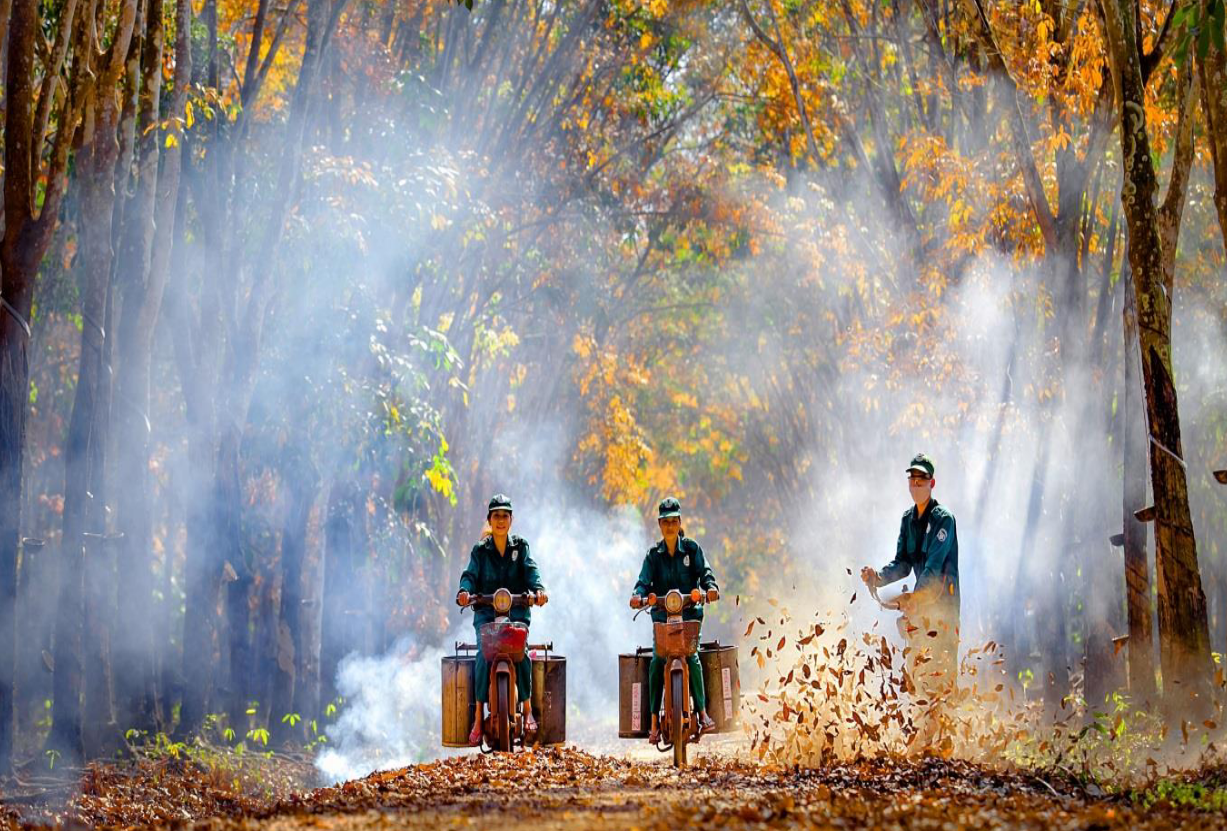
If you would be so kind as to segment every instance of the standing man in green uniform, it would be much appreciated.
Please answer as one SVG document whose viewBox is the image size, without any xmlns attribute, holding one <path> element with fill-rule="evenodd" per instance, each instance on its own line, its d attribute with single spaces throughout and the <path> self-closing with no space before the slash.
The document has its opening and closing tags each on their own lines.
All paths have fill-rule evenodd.
<svg viewBox="0 0 1227 831">
<path fill-rule="evenodd" d="M 472 547 L 468 565 L 461 576 L 456 602 L 462 606 L 468 606 L 470 594 L 491 594 L 504 587 L 514 594 L 536 592 L 536 605 L 544 605 L 548 598 L 525 539 L 509 534 L 512 521 L 512 503 L 506 495 L 498 493 L 489 500 L 487 520 L 491 533 Z M 474 625 L 479 646 L 475 658 L 475 689 L 477 704 L 469 744 L 476 747 L 480 744 L 484 711 L 489 695 L 489 666 L 480 647 L 482 627 L 496 618 L 496 612 L 492 607 L 484 606 L 474 610 Z M 525 733 L 530 736 L 538 729 L 531 710 L 531 660 L 527 653 L 516 666 L 516 686 L 524 717 Z M 514 606 L 509 613 L 509 620 L 529 625 L 532 612 L 528 607 Z"/>
<path fill-rule="evenodd" d="M 959 573 L 956 523 L 953 514 L 931 496 L 936 483 L 933 461 L 924 453 L 914 456 L 907 469 L 909 493 L 914 503 L 902 516 L 894 560 L 879 571 L 867 565 L 861 571 L 862 580 L 871 588 L 896 582 L 914 573 L 916 582 L 913 592 L 900 598 L 900 607 L 905 615 L 914 678 L 921 693 L 931 700 L 940 702 L 956 683 L 959 630 Z M 928 660 L 919 660 L 925 652 Z"/>
<path fill-rule="evenodd" d="M 670 497 L 660 502 L 658 508 L 658 525 L 662 534 L 662 539 L 647 552 L 630 601 L 631 608 L 639 608 L 648 594 L 662 595 L 674 589 L 686 594 L 696 588 L 705 590 L 707 603 L 719 599 L 719 590 L 712 569 L 708 566 L 702 548 L 696 541 L 685 536 L 681 524 L 681 506 L 677 499 Z M 649 666 L 649 681 L 651 716 L 650 744 L 659 743 L 659 718 L 664 682 L 664 660 L 654 653 Z M 698 655 L 688 658 L 691 696 L 700 715 L 701 730 L 706 731 L 715 729 L 715 723 L 707 712 L 703 677 Z M 682 619 L 703 621 L 703 606 L 696 606 L 684 610 Z M 667 613 L 654 607 L 650 613 L 654 622 L 666 622 Z"/>
</svg>

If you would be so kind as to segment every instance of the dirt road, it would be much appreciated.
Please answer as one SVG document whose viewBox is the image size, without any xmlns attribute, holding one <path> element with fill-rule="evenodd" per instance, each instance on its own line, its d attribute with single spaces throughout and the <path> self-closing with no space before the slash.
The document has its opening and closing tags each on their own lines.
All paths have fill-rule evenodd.
<svg viewBox="0 0 1227 831">
<path fill-rule="evenodd" d="M 1227 770 L 1201 770 L 1198 784 L 1164 796 L 1151 792 L 1147 801 L 1018 772 L 1001 773 L 959 761 L 865 762 L 807 771 L 771 770 L 748 762 L 742 753 L 723 752 L 719 742 L 704 742 L 691 769 L 675 771 L 662 754 L 623 743 L 619 752 L 602 755 L 569 748 L 503 755 L 468 754 L 382 772 L 329 788 L 297 791 L 292 779 L 310 775 L 309 764 L 292 776 L 285 763 L 277 763 L 238 792 L 226 768 L 182 760 L 96 765 L 63 779 L 43 793 L 21 793 L 6 785 L 0 827 L 39 825 L 157 827 L 219 831 L 355 831 L 479 826 L 504 831 L 547 829 L 783 828 L 787 827 L 903 829 L 1014 828 L 1054 831 L 1069 829 L 1227 829 Z"/>
<path fill-rule="evenodd" d="M 211 828 L 281 831 L 321 828 L 333 831 L 397 828 L 432 828 L 479 825 L 499 829 L 585 828 L 610 829 L 693 827 L 730 828 L 775 827 L 923 829 L 981 828 L 1072 829 L 1170 829 L 1227 828 L 1227 814 L 1161 804 L 1145 808 L 1120 797 L 1093 796 L 1067 783 L 1051 783 L 1025 774 L 997 774 L 964 763 L 934 760 L 912 763 L 872 763 L 805 772 L 775 772 L 714 755 L 702 756 L 694 768 L 678 772 L 664 762 L 591 755 L 566 748 L 507 757 L 470 756 L 381 773 L 337 787 L 318 790 L 280 804 L 273 816 L 211 823 Z"/>
</svg>

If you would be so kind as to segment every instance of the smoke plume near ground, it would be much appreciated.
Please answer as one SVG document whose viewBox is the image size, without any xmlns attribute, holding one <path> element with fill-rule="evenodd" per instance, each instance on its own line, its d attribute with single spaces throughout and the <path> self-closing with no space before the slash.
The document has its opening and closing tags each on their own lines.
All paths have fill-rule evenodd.
<svg viewBox="0 0 1227 831">
<path fill-rule="evenodd" d="M 571 507 L 541 492 L 521 499 L 513 495 L 515 518 L 512 532 L 528 540 L 550 598 L 548 605 L 533 609 L 530 643 L 552 642 L 556 653 L 567 658 L 567 740 L 585 746 L 617 747 L 618 687 L 617 654 L 651 642 L 645 615 L 634 623 L 627 603 L 649 542 L 642 519 L 633 510 L 614 510 L 607 514 Z M 455 752 L 441 747 L 441 658 L 451 654 L 453 641 L 474 642 L 471 613 L 456 611 L 445 648 L 422 648 L 411 638 L 402 639 L 386 656 L 350 656 L 338 670 L 338 690 L 345 700 L 338 721 L 327 730 L 329 749 L 322 753 L 317 764 L 322 778 L 332 782 L 359 777 L 370 772 L 438 758 Z"/>
</svg>

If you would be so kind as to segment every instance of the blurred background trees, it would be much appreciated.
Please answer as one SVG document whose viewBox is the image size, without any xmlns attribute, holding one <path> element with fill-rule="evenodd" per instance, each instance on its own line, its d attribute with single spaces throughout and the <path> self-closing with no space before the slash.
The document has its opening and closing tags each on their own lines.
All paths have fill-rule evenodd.
<svg viewBox="0 0 1227 831">
<path fill-rule="evenodd" d="M 844 518 L 880 489 L 882 457 L 941 447 L 968 556 L 984 561 L 967 625 L 1005 634 L 1012 675 L 1055 707 L 1073 691 L 1092 700 L 1124 686 L 1146 699 L 1177 674 L 1207 685 L 1227 640 L 1227 508 L 1208 471 L 1227 466 L 1224 365 L 1227 145 L 1223 0 L 1065 2 L 532 0 L 287 0 L 8 0 L 0 5 L 4 122 L 3 310 L 0 330 L 0 758 L 112 756 L 136 729 L 193 736 L 220 720 L 239 737 L 266 727 L 279 743 L 305 742 L 334 705 L 336 665 L 350 651 L 379 652 L 407 632 L 427 644 L 444 639 L 458 561 L 481 530 L 485 497 L 508 482 L 544 482 L 597 511 L 626 504 L 647 512 L 666 491 L 687 502 L 687 529 L 718 553 L 723 583 L 750 597 L 817 580 L 847 556 L 878 560 Z M 1111 639 L 1127 634 L 1127 673 Z"/>
</svg>

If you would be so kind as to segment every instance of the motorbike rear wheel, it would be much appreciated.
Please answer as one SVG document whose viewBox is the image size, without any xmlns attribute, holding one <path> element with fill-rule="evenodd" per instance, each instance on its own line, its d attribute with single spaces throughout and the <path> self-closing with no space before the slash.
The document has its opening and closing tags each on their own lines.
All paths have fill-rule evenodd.
<svg viewBox="0 0 1227 831">
<path fill-rule="evenodd" d="M 678 671 L 671 674 L 671 691 L 672 695 L 671 708 L 671 727 L 673 747 L 673 763 L 676 768 L 686 768 L 687 760 L 686 746 L 688 737 L 688 731 L 685 722 L 684 709 L 686 691 L 683 672 Z"/>
<path fill-rule="evenodd" d="M 504 752 L 510 752 L 512 748 L 511 726 L 509 692 L 509 680 L 505 674 L 497 679 L 497 705 L 498 709 L 496 718 L 497 738 L 497 749 Z"/>
</svg>

